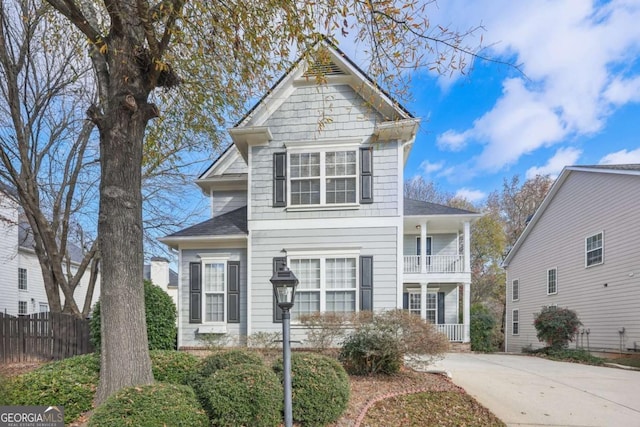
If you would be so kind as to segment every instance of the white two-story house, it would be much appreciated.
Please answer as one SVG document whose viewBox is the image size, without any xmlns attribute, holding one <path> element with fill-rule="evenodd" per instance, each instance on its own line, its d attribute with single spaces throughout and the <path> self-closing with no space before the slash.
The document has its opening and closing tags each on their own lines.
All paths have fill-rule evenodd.
<svg viewBox="0 0 640 427">
<path fill-rule="evenodd" d="M 480 215 L 467 211 L 403 198 L 404 165 L 416 138 L 419 120 L 377 88 L 368 77 L 337 48 L 324 42 L 317 49 L 326 49 L 328 60 L 318 63 L 298 62 L 229 133 L 234 143 L 195 181 L 211 200 L 211 219 L 160 239 L 179 252 L 179 348 L 200 347 L 205 334 L 226 334 L 241 343 L 255 332 L 281 332 L 280 310 L 275 306 L 271 278 L 275 270 L 286 264 L 299 279 L 292 315 L 292 339 L 304 340 L 305 330 L 296 320 L 300 315 L 318 312 L 351 313 L 364 310 L 406 309 L 437 325 L 452 341 L 469 342 L 470 270 L 470 224 Z M 320 85 L 313 74 L 321 66 L 324 80 Z"/>
</svg>

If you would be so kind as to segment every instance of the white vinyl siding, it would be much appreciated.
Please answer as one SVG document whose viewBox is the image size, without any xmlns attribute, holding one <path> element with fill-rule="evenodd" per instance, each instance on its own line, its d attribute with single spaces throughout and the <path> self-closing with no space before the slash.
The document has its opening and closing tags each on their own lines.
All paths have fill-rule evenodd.
<svg viewBox="0 0 640 427">
<path fill-rule="evenodd" d="M 512 309 L 512 335 L 519 335 L 519 311 L 518 309 L 514 309 L 513 311 Z"/>
<path fill-rule="evenodd" d="M 203 290 L 204 294 L 203 303 L 204 323 L 218 322 L 225 322 L 226 282 L 226 263 L 223 261 L 205 261 L 203 264 Z"/>
<path fill-rule="evenodd" d="M 19 268 L 18 271 L 18 289 L 21 290 L 27 290 L 28 288 L 28 276 L 27 269 L 23 268 Z"/>
<path fill-rule="evenodd" d="M 321 257 L 319 258 L 309 258 L 291 259 L 289 263 L 291 269 L 299 280 L 296 290 L 295 303 L 292 309 L 292 317 L 296 319 L 303 315 L 321 312 L 352 313 L 356 311 L 357 269 L 357 259 L 350 257 L 338 258 Z"/>
<path fill-rule="evenodd" d="M 602 264 L 604 257 L 604 246 L 603 233 L 601 232 L 597 234 L 586 238 L 585 241 L 585 259 L 586 267 Z"/>
<path fill-rule="evenodd" d="M 557 275 L 557 268 L 547 269 L 547 293 L 548 295 L 557 294 L 558 290 Z"/>
</svg>

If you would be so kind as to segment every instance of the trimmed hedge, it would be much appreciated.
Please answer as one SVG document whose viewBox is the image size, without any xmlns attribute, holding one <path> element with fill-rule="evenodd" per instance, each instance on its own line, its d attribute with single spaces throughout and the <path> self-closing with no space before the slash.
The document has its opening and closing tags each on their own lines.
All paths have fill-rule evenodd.
<svg viewBox="0 0 640 427">
<path fill-rule="evenodd" d="M 149 281 L 145 279 L 144 286 L 145 310 L 149 350 L 175 350 L 177 333 L 176 320 L 176 307 L 171 296 L 159 287 L 153 284 Z M 101 331 L 100 300 L 94 306 L 92 316 L 90 322 L 90 338 L 93 345 L 98 353 L 101 348 Z"/>
<path fill-rule="evenodd" d="M 199 373 L 201 368 L 201 360 L 197 357 L 191 354 L 184 352 L 172 350 L 151 350 L 150 354 L 154 379 L 159 382 L 189 385 Z"/>
<path fill-rule="evenodd" d="M 339 354 L 339 359 L 348 373 L 354 375 L 362 375 L 383 374 L 390 375 L 399 372 L 403 364 L 403 354 L 399 347 L 399 343 L 397 337 L 389 332 L 379 330 L 372 326 L 360 328 L 349 335 L 344 341 Z"/>
<path fill-rule="evenodd" d="M 8 405 L 28 406 L 32 405 L 51 406 L 64 405 L 65 425 L 77 419 L 82 413 L 90 410 L 99 378 L 99 358 L 93 354 L 87 354 L 49 363 L 33 371 L 8 380 L 7 389 L 4 399 Z"/>
<path fill-rule="evenodd" d="M 223 350 L 212 354 L 208 356 L 202 361 L 201 376 L 208 377 L 219 370 L 229 367 L 241 364 L 264 365 L 262 358 L 254 352 L 242 349 L 235 349 L 231 350 Z"/>
<path fill-rule="evenodd" d="M 291 357 L 292 383 L 292 404 L 293 420 L 307 426 L 322 426 L 336 421 L 347 408 L 350 393 L 349 378 L 344 368 L 335 359 L 318 354 L 294 352 Z M 283 381 L 283 359 L 278 359 L 273 365 L 273 369 Z"/>
<path fill-rule="evenodd" d="M 244 426 L 267 427 L 280 425 L 283 395 L 282 386 L 275 373 L 266 366 L 251 363 L 249 364 L 239 364 L 218 370 L 208 377 L 202 379 L 197 389 L 203 406 L 208 414 L 212 425 L 219 426 Z"/>
<path fill-rule="evenodd" d="M 104 403 L 95 410 L 88 424 L 91 427 L 131 426 L 141 427 L 182 426 L 204 427 L 209 426 L 209 419 L 199 403 L 193 390 L 189 386 L 163 383 L 157 383 L 150 385 L 129 387 L 121 390 L 107 399 Z"/>
</svg>

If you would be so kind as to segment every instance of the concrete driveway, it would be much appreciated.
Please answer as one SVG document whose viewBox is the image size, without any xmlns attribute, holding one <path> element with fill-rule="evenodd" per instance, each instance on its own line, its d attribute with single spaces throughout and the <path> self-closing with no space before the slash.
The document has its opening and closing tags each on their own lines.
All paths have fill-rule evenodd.
<svg viewBox="0 0 640 427">
<path fill-rule="evenodd" d="M 477 400 L 510 426 L 616 426 L 627 427 L 640 426 L 640 372 L 606 367 L 600 367 L 553 361 L 527 356 L 499 354 L 474 354 L 452 353 L 436 363 L 436 367 L 451 372 L 453 382 L 463 388 Z"/>
</svg>

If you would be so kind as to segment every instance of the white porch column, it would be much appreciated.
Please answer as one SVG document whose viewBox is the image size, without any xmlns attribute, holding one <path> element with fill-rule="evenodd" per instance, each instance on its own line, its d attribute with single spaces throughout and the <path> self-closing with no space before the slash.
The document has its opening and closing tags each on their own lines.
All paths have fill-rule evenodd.
<svg viewBox="0 0 640 427">
<path fill-rule="evenodd" d="M 470 228 L 470 221 L 465 221 L 464 224 L 464 273 L 471 273 L 470 258 L 470 239 L 471 235 Z"/>
<path fill-rule="evenodd" d="M 470 342 L 470 283 L 466 281 L 463 285 L 463 326 L 464 330 L 463 335 L 463 342 L 466 343 Z"/>
<path fill-rule="evenodd" d="M 426 315 L 427 295 L 427 290 L 428 284 L 426 283 L 421 283 L 421 296 L 420 315 L 421 319 L 426 320 Z"/>
<path fill-rule="evenodd" d="M 420 224 L 420 259 L 421 273 L 427 273 L 426 253 L 427 243 L 427 221 Z M 422 300 L 426 302 L 426 297 Z"/>
</svg>

